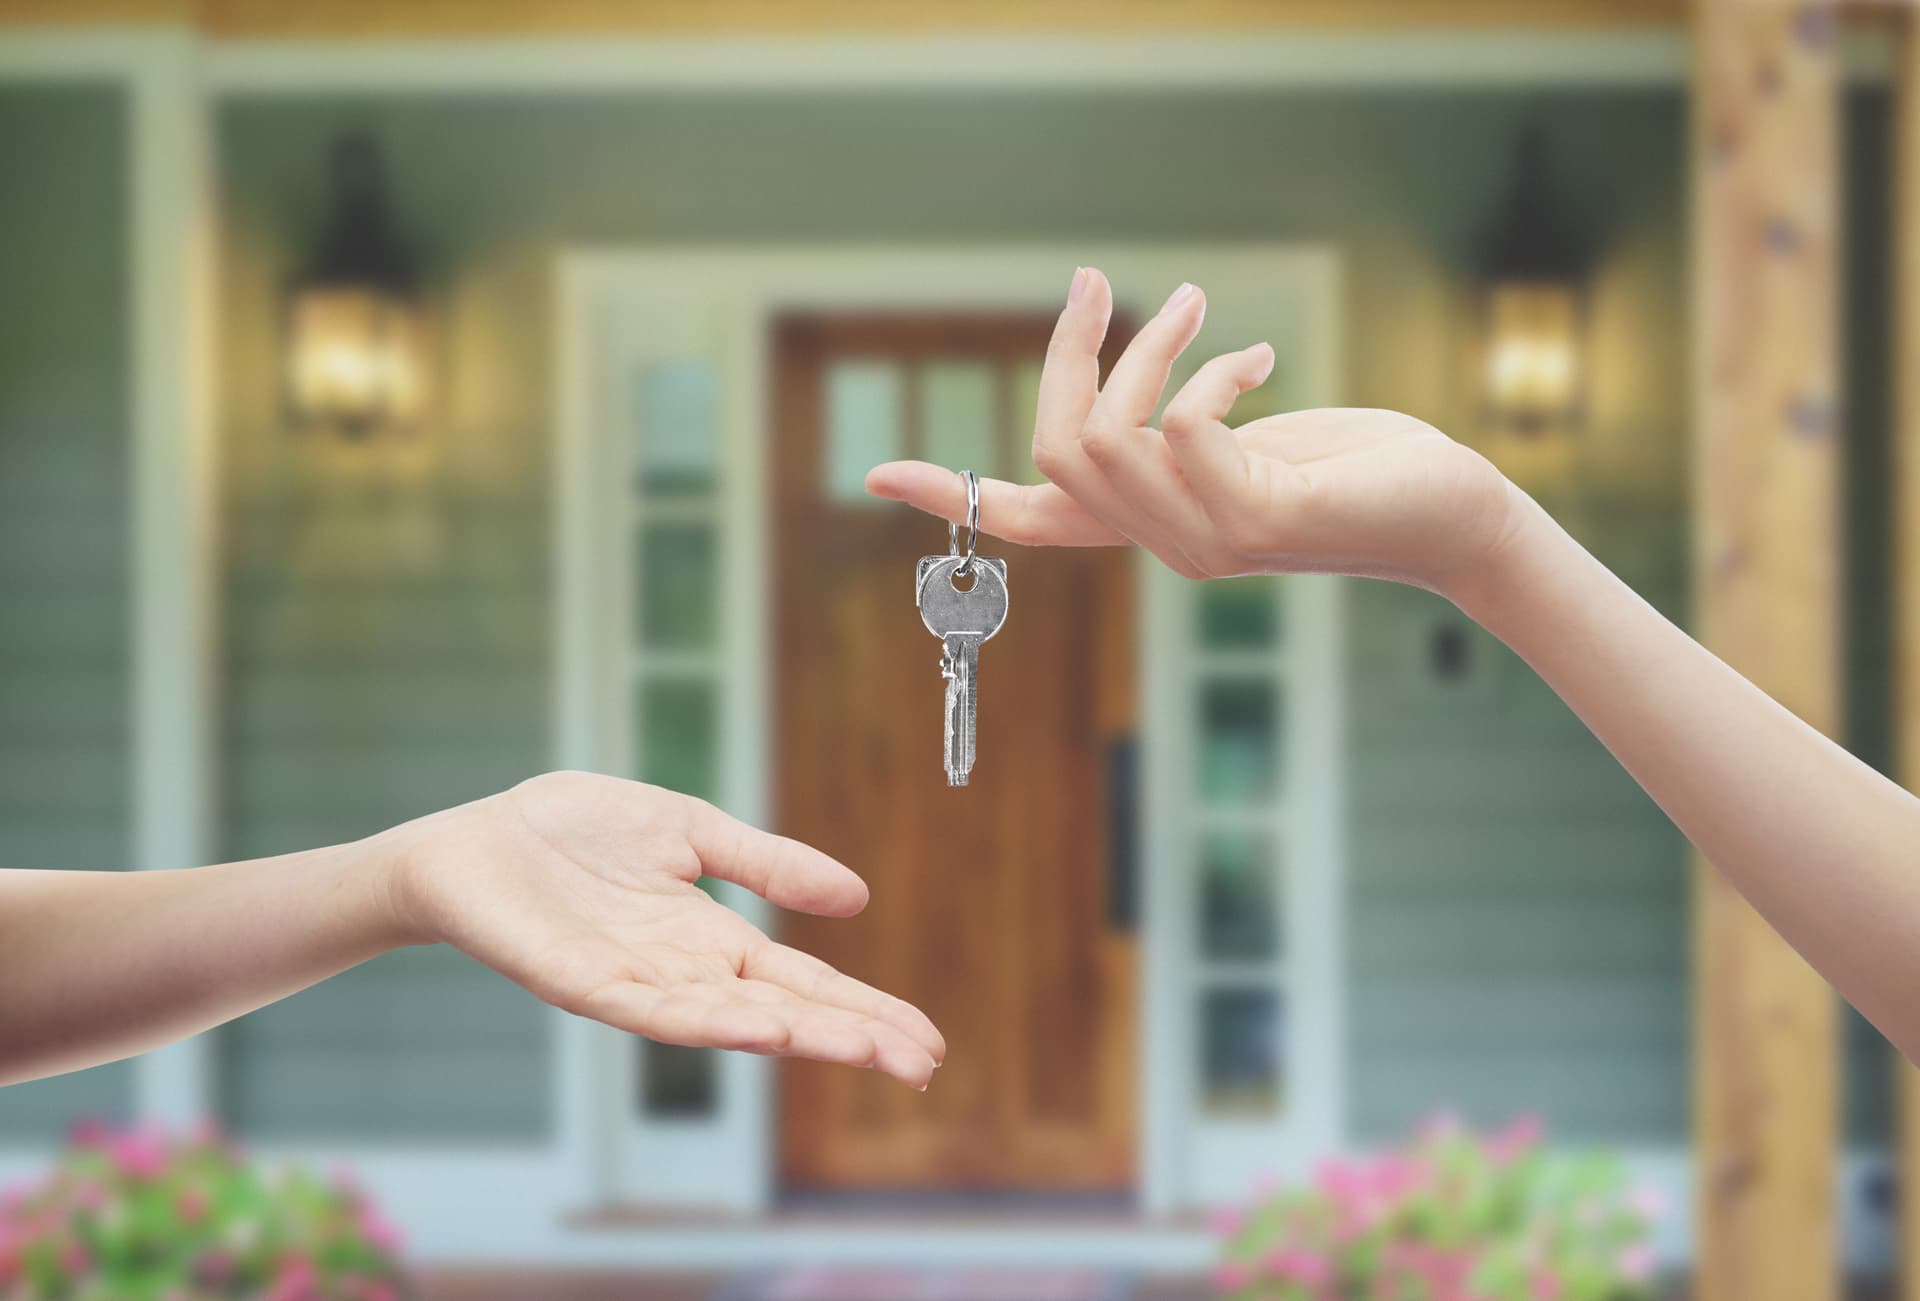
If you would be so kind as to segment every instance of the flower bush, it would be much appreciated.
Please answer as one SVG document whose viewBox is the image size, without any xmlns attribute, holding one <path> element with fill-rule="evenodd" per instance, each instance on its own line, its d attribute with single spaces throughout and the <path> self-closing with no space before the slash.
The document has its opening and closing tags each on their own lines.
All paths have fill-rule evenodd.
<svg viewBox="0 0 1920 1301">
<path fill-rule="evenodd" d="M 1220 1294 L 1250 1301 L 1643 1301 L 1654 1296 L 1654 1259 L 1647 1235 L 1664 1210 L 1656 1194 L 1628 1194 L 1618 1164 L 1604 1158 L 1556 1159 L 1542 1152 L 1540 1121 L 1526 1117 L 1484 1138 L 1446 1120 L 1428 1124 L 1404 1150 L 1325 1164 L 1311 1186 L 1263 1195 L 1250 1210 L 1225 1213 L 1217 1226 L 1224 1243 L 1214 1282 Z"/>
<path fill-rule="evenodd" d="M 115 1132 L 98 1123 L 76 1126 L 67 1149 L 49 1175 L 37 1184 L 0 1193 L 0 1299 L 7 1301 L 198 1301 L 203 1298 L 261 1298 L 267 1301 L 397 1301 L 403 1294 L 399 1235 L 347 1179 L 323 1180 L 297 1169 L 269 1179 L 211 1129 L 176 1141 L 148 1131 Z"/>
</svg>

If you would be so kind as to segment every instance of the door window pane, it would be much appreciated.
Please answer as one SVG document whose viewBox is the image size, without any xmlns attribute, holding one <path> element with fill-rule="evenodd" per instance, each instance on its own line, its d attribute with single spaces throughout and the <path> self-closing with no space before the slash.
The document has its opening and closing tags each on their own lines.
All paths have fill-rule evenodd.
<svg viewBox="0 0 1920 1301">
<path fill-rule="evenodd" d="M 709 681 L 667 679 L 648 681 L 641 689 L 639 728 L 639 779 L 685 794 L 713 801 L 718 795 L 717 695 Z"/>
<path fill-rule="evenodd" d="M 1263 832 L 1214 832 L 1204 837 L 1201 854 L 1201 953 L 1204 960 L 1255 960 L 1272 958 L 1278 950 L 1273 838 Z"/>
<path fill-rule="evenodd" d="M 1047 481 L 1031 460 L 1030 447 L 1037 405 L 1042 363 L 1038 360 L 1018 362 L 1012 369 L 1010 387 L 1010 410 L 1006 416 L 1015 434 L 1011 441 L 1014 455 L 1009 477 L 1020 483 L 1037 484 Z"/>
<path fill-rule="evenodd" d="M 1255 577 L 1206 582 L 1198 588 L 1200 642 L 1203 648 L 1211 650 L 1265 649 L 1277 645 L 1279 628 L 1279 589 L 1274 579 Z"/>
<path fill-rule="evenodd" d="M 957 471 L 971 468 L 983 477 L 996 475 L 999 465 L 994 372 L 987 364 L 954 362 L 928 364 L 920 374 L 921 427 L 924 459 Z"/>
<path fill-rule="evenodd" d="M 641 1057 L 641 1105 L 646 1116 L 663 1119 L 699 1119 L 711 1116 L 716 1109 L 717 1093 L 715 1050 L 648 1041 L 638 1046 Z"/>
<path fill-rule="evenodd" d="M 1273 991 L 1242 989 L 1212 989 L 1202 995 L 1202 1099 L 1208 1112 L 1267 1115 L 1278 1109 L 1282 1096 L 1280 1043 L 1282 1033 L 1280 996 Z"/>
<path fill-rule="evenodd" d="M 1199 777 L 1201 794 L 1210 802 L 1247 802 L 1271 798 L 1278 784 L 1280 707 L 1277 685 L 1266 681 L 1213 680 L 1201 686 L 1200 764 Z"/>
<path fill-rule="evenodd" d="M 637 397 L 637 487 L 646 494 L 658 496 L 686 495 L 710 491 L 715 479 L 717 434 L 715 377 L 709 363 L 682 361 L 649 364 L 640 369 Z"/>
<path fill-rule="evenodd" d="M 703 523 L 645 525 L 639 532 L 639 638 L 642 646 L 649 649 L 710 650 L 715 644 L 716 547 L 713 527 Z"/>
<path fill-rule="evenodd" d="M 903 454 L 902 415 L 904 384 L 900 366 L 878 361 L 846 361 L 833 364 L 827 371 L 825 405 L 824 491 L 829 500 L 844 504 L 873 502 L 864 491 L 866 472 L 881 462 L 900 458 Z"/>
</svg>

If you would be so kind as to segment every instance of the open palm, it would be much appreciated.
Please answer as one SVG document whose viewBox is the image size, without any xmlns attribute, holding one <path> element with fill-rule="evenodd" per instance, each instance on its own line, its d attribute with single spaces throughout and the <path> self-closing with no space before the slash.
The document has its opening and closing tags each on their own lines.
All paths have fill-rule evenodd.
<svg viewBox="0 0 1920 1301">
<path fill-rule="evenodd" d="M 1265 381 L 1275 364 L 1271 347 L 1261 344 L 1207 361 L 1166 406 L 1159 429 L 1151 423 L 1174 363 L 1199 330 L 1206 302 L 1197 288 L 1183 285 L 1129 345 L 1101 386 L 1097 360 L 1112 308 L 1111 289 L 1098 271 L 1081 269 L 1049 347 L 1036 413 L 1033 456 L 1049 482 L 1035 486 L 984 480 L 980 492 L 981 527 L 1014 542 L 1035 545 L 1141 545 L 1190 578 L 1277 572 L 1338 572 L 1388 578 L 1441 590 L 1496 549 L 1510 527 L 1514 507 L 1506 479 L 1476 453 L 1415 418 L 1383 409 L 1333 408 L 1290 412 L 1231 429 L 1224 422 L 1237 396 Z M 951 471 L 916 461 L 878 466 L 868 477 L 869 490 L 955 521 L 964 518 L 965 492 Z"/>
<path fill-rule="evenodd" d="M 704 875 L 741 884 L 782 907 L 831 916 L 852 916 L 868 901 L 866 887 L 854 873 L 821 852 L 742 824 L 700 801 L 645 785 L 586 773 L 555 773 L 527 781 L 509 791 L 396 829 L 402 840 L 395 906 L 419 940 L 451 943 L 563 1009 L 660 1041 L 804 1057 L 877 1069 L 922 1089 L 946 1050 L 939 1032 L 920 1011 L 771 938 L 695 884 Z"/>
</svg>

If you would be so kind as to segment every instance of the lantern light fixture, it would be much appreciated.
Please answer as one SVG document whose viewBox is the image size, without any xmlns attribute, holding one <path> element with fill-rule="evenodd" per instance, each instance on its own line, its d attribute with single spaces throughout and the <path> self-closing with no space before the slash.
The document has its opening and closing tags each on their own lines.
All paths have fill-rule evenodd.
<svg viewBox="0 0 1920 1301">
<path fill-rule="evenodd" d="M 1538 129 L 1530 128 L 1520 136 L 1506 207 L 1486 249 L 1482 298 L 1481 390 L 1483 414 L 1495 432 L 1534 438 L 1574 431 L 1583 415 L 1586 378 L 1583 352 L 1585 262 L 1577 242 L 1562 223 L 1549 187 L 1543 145 Z"/>
<path fill-rule="evenodd" d="M 301 430 L 333 433 L 353 441 L 418 431 L 430 396 L 426 313 L 413 260 L 392 227 L 382 161 L 370 136 L 355 133 L 336 141 L 330 162 L 330 212 L 314 255 L 286 295 L 286 395 L 292 423 Z"/>
</svg>

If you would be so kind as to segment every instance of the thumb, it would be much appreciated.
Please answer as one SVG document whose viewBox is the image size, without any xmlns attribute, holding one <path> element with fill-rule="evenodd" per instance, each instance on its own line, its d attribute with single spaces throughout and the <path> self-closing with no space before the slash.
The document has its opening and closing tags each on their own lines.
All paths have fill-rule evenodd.
<svg viewBox="0 0 1920 1301">
<path fill-rule="evenodd" d="M 704 801 L 690 799 L 688 842 L 700 861 L 702 874 L 741 885 L 780 907 L 818 915 L 845 917 L 859 913 L 867 904 L 870 892 L 861 877 L 828 855 L 792 839 L 768 833 L 729 816 Z"/>
</svg>

